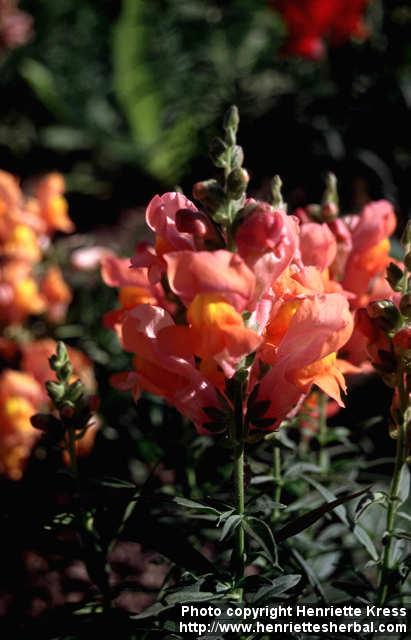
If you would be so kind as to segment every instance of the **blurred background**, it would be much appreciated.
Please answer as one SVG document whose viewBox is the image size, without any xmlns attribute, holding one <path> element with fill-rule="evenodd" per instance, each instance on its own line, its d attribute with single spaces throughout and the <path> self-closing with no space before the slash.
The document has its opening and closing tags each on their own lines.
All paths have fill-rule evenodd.
<svg viewBox="0 0 411 640">
<path fill-rule="evenodd" d="M 200 440 L 175 412 L 148 396 L 136 407 L 129 395 L 111 391 L 109 374 L 126 369 L 128 362 L 113 333 L 101 327 L 102 314 L 117 304 L 115 291 L 102 285 L 98 272 L 75 272 L 70 266 L 70 252 L 79 246 L 108 245 L 129 256 L 144 224 L 144 208 L 153 195 L 181 186 L 188 197 L 193 183 L 212 174 L 207 153 L 207 142 L 220 131 L 222 116 L 227 107 L 236 102 L 241 114 L 239 141 L 244 149 L 252 194 L 265 195 L 273 174 L 281 174 L 289 210 L 321 199 L 326 172 L 332 171 L 338 176 L 342 212 L 358 211 L 367 200 L 385 197 L 393 201 L 402 227 L 411 209 L 411 8 L 409 0 L 207 0 L 0 0 L 0 168 L 21 177 L 22 184 L 53 170 L 66 177 L 69 209 L 78 233 L 53 243 L 74 296 L 65 324 L 51 328 L 38 319 L 29 325 L 34 337 L 53 336 L 81 349 L 93 362 L 104 415 L 94 451 L 83 467 L 86 475 L 113 475 L 138 483 L 150 474 L 152 484 L 172 482 L 182 495 L 191 496 L 193 467 L 206 490 L 227 481 L 230 471 L 229 461 L 211 439 Z M 39 616 L 48 609 L 79 600 L 91 590 L 84 567 L 60 549 L 60 542 L 44 532 L 44 523 L 65 506 L 65 474 L 50 483 L 57 462 L 40 447 L 34 453 L 22 482 L 0 479 L 3 491 L 2 526 L 6 541 L 1 554 L 0 610 L 25 634 L 25 619 Z M 378 442 L 381 453 L 392 447 L 386 428 L 389 392 L 375 379 L 369 383 L 367 397 L 362 389 L 354 389 L 345 415 L 335 418 L 335 424 L 349 424 L 356 440 L 356 428 L 372 447 Z M 137 574 L 140 592 L 132 596 L 131 611 L 147 605 L 164 578 L 164 569 L 148 563 L 146 555 L 122 550 L 113 562 L 120 577 Z M 150 529 L 139 531 L 141 545 L 154 540 Z M 25 516 L 24 528 L 19 525 L 22 512 Z"/>
</svg>

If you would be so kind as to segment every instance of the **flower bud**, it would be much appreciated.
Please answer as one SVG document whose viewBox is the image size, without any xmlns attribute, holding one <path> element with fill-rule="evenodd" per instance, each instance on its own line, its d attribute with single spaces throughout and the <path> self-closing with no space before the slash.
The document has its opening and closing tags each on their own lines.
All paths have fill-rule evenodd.
<svg viewBox="0 0 411 640">
<path fill-rule="evenodd" d="M 279 175 L 275 175 L 272 181 L 271 187 L 272 197 L 272 205 L 275 209 L 286 210 L 286 205 L 284 202 L 282 194 L 282 181 Z"/>
<path fill-rule="evenodd" d="M 227 149 L 226 143 L 220 138 L 216 138 L 212 140 L 210 145 L 209 152 L 210 157 L 214 165 L 220 168 L 225 167 L 227 159 L 226 161 L 225 153 Z"/>
<path fill-rule="evenodd" d="M 231 155 L 231 163 L 234 169 L 235 168 L 241 167 L 244 161 L 244 153 L 242 147 L 238 145 L 236 145 L 232 148 Z"/>
<path fill-rule="evenodd" d="M 71 361 L 68 361 L 64 363 L 64 364 L 60 369 L 59 376 L 61 379 L 68 380 L 70 379 L 73 373 L 73 368 L 70 362 Z"/>
<path fill-rule="evenodd" d="M 388 300 L 380 300 L 378 301 L 374 301 L 368 304 L 367 311 L 370 318 L 374 320 L 379 327 L 385 331 L 390 331 L 396 327 L 400 320 L 400 316 L 399 311 L 392 301 Z"/>
<path fill-rule="evenodd" d="M 323 205 L 321 209 L 322 219 L 327 222 L 333 221 L 338 215 L 338 206 L 333 202 L 328 202 Z"/>
<path fill-rule="evenodd" d="M 225 201 L 225 194 L 219 183 L 215 180 L 211 179 L 206 181 L 197 182 L 193 187 L 193 194 L 194 198 L 202 202 L 212 210 L 217 209 Z"/>
<path fill-rule="evenodd" d="M 56 354 L 51 356 L 49 359 L 50 366 L 52 370 L 56 371 L 62 367 L 68 360 L 68 354 L 67 349 L 63 341 L 58 341 L 56 349 Z"/>
<path fill-rule="evenodd" d="M 397 265 L 391 261 L 387 268 L 387 274 L 386 278 L 391 287 L 395 291 L 400 291 L 402 287 L 404 274 L 401 268 Z"/>
<path fill-rule="evenodd" d="M 237 106 L 233 105 L 226 111 L 224 116 L 223 125 L 224 130 L 227 131 L 232 130 L 237 131 L 239 124 L 239 112 Z"/>
<path fill-rule="evenodd" d="M 407 253 L 404 258 L 404 263 L 409 272 L 410 270 L 411 272 L 411 252 L 407 252 Z"/>
<path fill-rule="evenodd" d="M 337 179 L 335 175 L 331 172 L 327 174 L 326 181 L 326 187 L 323 195 L 322 204 L 322 214 L 325 220 L 331 220 L 336 218 L 338 214 L 339 209 L 338 204 L 339 201 L 337 187 Z"/>
<path fill-rule="evenodd" d="M 44 432 L 46 432 L 52 429 L 61 429 L 61 422 L 55 417 L 52 415 L 39 413 L 31 416 L 30 421 L 33 427 Z"/>
<path fill-rule="evenodd" d="M 227 191 L 228 195 L 231 199 L 238 200 L 242 197 L 247 187 L 249 181 L 249 177 L 247 171 L 241 168 L 236 168 L 230 172 L 227 178 Z"/>
<path fill-rule="evenodd" d="M 320 205 L 316 204 L 311 204 L 306 207 L 307 216 L 308 215 L 311 220 L 316 221 L 320 221 L 322 218 L 322 209 Z"/>
<path fill-rule="evenodd" d="M 45 384 L 47 392 L 52 401 L 57 404 L 61 401 L 63 397 L 65 392 L 65 388 L 64 384 L 62 384 L 52 381 L 47 381 Z"/>
<path fill-rule="evenodd" d="M 74 403 L 76 403 L 84 394 L 84 387 L 83 383 L 79 380 L 77 380 L 71 384 L 70 385 L 67 391 L 66 395 L 68 400 Z"/>
</svg>

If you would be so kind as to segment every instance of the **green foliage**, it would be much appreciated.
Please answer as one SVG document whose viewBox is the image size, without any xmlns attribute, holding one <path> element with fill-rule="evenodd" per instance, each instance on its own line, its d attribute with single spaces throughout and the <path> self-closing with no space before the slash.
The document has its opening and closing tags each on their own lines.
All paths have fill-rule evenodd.
<svg viewBox="0 0 411 640">
<path fill-rule="evenodd" d="M 272 89 L 281 88 L 281 79 L 275 71 L 267 68 L 268 60 L 273 60 L 281 38 L 281 26 L 275 14 L 268 14 L 264 2 L 255 3 L 242 0 L 231 0 L 222 6 L 215 2 L 205 3 L 199 0 L 184 0 L 178 3 L 167 0 L 155 0 L 149 3 L 139 0 L 124 0 L 122 12 L 114 31 L 113 61 L 115 89 L 128 119 L 135 142 L 149 171 L 156 177 L 171 184 L 179 180 L 198 147 L 197 134 L 213 124 L 224 107 L 231 102 L 240 100 L 240 104 L 250 102 L 258 85 L 259 72 Z M 263 83 L 258 89 L 259 99 L 265 88 Z M 261 99 L 258 108 L 264 109 Z"/>
</svg>

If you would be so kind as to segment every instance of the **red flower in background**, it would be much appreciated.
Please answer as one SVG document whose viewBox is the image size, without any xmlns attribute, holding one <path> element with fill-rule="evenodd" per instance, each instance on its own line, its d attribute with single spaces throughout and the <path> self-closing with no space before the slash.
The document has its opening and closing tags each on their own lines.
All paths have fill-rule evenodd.
<svg viewBox="0 0 411 640">
<path fill-rule="evenodd" d="M 0 50 L 12 49 L 21 46 L 30 40 L 33 34 L 32 32 L 33 20 L 31 16 L 27 13 L 17 9 L 18 1 L 14 0 L 0 0 Z"/>
<path fill-rule="evenodd" d="M 269 5 L 280 13 L 286 25 L 288 34 L 285 50 L 288 54 L 295 55 L 311 59 L 319 59 L 325 54 L 325 41 L 329 41 L 332 45 L 337 46 L 354 37 L 364 37 L 366 33 L 363 17 L 369 0 L 270 0 Z"/>
</svg>

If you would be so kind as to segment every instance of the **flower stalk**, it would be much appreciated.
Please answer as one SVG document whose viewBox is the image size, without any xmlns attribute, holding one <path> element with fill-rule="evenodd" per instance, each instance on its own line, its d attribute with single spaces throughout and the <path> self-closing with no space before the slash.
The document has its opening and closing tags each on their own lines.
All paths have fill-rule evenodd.
<svg viewBox="0 0 411 640">
<path fill-rule="evenodd" d="M 406 422 L 404 420 L 398 428 L 395 465 L 388 498 L 388 503 L 385 534 L 386 542 L 383 551 L 381 560 L 377 604 L 383 606 L 389 593 L 390 577 L 393 566 L 393 543 L 393 535 L 396 513 L 399 506 L 399 496 L 401 472 L 404 464 L 407 464 Z"/>
<path fill-rule="evenodd" d="M 245 512 L 245 424 L 243 408 L 244 383 L 243 376 L 243 371 L 239 371 L 236 377 L 234 392 L 234 426 L 233 430 L 234 450 L 234 457 L 233 470 L 234 482 L 235 504 L 236 513 L 239 517 L 239 522 L 236 528 L 233 553 L 233 559 L 234 575 L 236 583 L 240 582 L 244 578 L 245 562 L 245 533 L 243 523 Z M 238 588 L 235 592 L 238 599 L 242 602 L 243 596 L 243 588 Z"/>
<path fill-rule="evenodd" d="M 273 451 L 273 468 L 274 490 L 273 501 L 278 505 L 281 501 L 281 496 L 283 483 L 282 478 L 282 470 L 281 451 L 278 446 L 274 446 Z M 279 519 L 280 515 L 280 511 L 279 507 L 275 506 L 272 513 L 272 520 L 275 524 Z"/>
<path fill-rule="evenodd" d="M 326 449 L 327 439 L 327 418 L 326 414 L 327 402 L 327 396 L 321 391 L 319 391 L 318 402 L 318 424 L 319 428 L 318 435 L 319 450 L 318 455 L 318 465 L 321 471 L 322 475 L 326 475 L 329 467 L 329 457 Z"/>
</svg>

